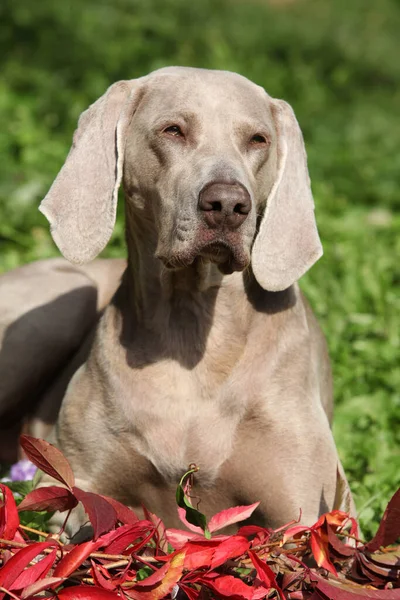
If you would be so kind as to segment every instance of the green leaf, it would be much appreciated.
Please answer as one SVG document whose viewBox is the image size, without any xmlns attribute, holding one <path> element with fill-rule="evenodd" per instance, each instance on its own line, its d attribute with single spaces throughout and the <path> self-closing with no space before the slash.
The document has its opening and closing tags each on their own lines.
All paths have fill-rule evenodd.
<svg viewBox="0 0 400 600">
<path fill-rule="evenodd" d="M 137 571 L 136 577 L 137 581 L 141 581 L 147 578 L 154 572 L 150 567 L 144 566 Z"/>
<path fill-rule="evenodd" d="M 185 479 L 194 473 L 199 469 L 195 468 L 190 470 L 184 474 L 179 483 L 177 487 L 176 494 L 176 499 L 178 506 L 185 510 L 185 516 L 187 521 L 191 524 L 200 527 L 204 532 L 206 538 L 209 539 L 211 538 L 211 534 L 207 527 L 207 523 L 205 515 L 203 514 L 195 508 L 194 508 L 184 490 L 183 485 Z"/>
<path fill-rule="evenodd" d="M 20 496 L 24 497 L 30 492 L 33 490 L 33 483 L 32 479 L 27 481 L 13 481 L 7 482 L 7 487 L 9 487 L 14 494 L 18 494 Z M 17 501 L 21 500 L 18 497 Z"/>
</svg>

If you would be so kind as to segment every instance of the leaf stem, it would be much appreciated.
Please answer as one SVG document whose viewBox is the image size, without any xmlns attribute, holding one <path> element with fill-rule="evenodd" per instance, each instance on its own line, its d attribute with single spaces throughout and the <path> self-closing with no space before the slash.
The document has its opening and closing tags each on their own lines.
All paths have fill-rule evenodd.
<svg viewBox="0 0 400 600">
<path fill-rule="evenodd" d="M 42 531 L 35 529 L 21 524 L 20 523 L 19 528 L 23 530 L 37 535 L 45 538 L 51 535 L 52 534 L 42 532 Z"/>
</svg>

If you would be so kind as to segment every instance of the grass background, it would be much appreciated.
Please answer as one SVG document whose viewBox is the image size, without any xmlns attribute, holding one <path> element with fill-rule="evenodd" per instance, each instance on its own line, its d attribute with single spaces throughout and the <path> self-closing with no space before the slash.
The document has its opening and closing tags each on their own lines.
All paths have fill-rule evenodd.
<svg viewBox="0 0 400 600">
<path fill-rule="evenodd" d="M 312 303 L 328 339 L 334 370 L 336 405 L 334 435 L 361 514 L 362 527 L 367 535 L 372 534 L 391 494 L 400 486 L 400 408 L 399 329 L 400 231 L 399 199 L 400 161 L 400 64 L 399 57 L 400 4 L 398 0 L 306 0 L 269 2 L 262 0 L 71 0 L 63 4 L 47 0 L 1 0 L 0 15 L 0 272 L 35 259 L 56 255 L 46 220 L 36 209 L 66 157 L 78 115 L 115 80 L 137 77 L 164 65 L 177 64 L 237 71 L 264 86 L 272 96 L 285 98 L 293 106 L 304 132 L 321 236 L 325 251 L 323 259 L 302 279 L 302 286 Z M 120 209 L 115 234 L 104 255 L 124 255 L 123 226 Z"/>
</svg>

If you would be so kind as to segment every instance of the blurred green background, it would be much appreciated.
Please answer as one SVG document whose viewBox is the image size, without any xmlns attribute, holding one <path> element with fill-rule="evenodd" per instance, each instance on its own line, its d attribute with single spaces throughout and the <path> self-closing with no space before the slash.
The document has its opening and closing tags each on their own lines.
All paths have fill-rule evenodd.
<svg viewBox="0 0 400 600">
<path fill-rule="evenodd" d="M 45 219 L 36 209 L 66 157 L 78 115 L 116 80 L 138 77 L 164 65 L 178 64 L 237 71 L 265 87 L 272 96 L 285 98 L 293 106 L 304 132 L 321 236 L 326 255 L 301 281 L 308 295 L 326 333 L 334 367 L 336 404 L 334 433 L 356 500 L 365 534 L 372 534 L 390 496 L 400 486 L 400 371 L 399 367 L 400 193 L 400 62 L 399 58 L 400 4 L 395 0 L 274 0 L 257 0 L 70 0 L 66 2 L 19 0 L 1 0 L 0 13 L 0 272 L 39 258 L 57 255 Z M 104 255 L 124 255 L 122 213 L 120 209 L 115 234 Z"/>
</svg>

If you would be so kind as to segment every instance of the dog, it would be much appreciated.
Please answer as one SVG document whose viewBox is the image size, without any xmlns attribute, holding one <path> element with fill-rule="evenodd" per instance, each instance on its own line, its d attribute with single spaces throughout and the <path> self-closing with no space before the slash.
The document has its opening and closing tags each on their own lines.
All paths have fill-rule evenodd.
<svg viewBox="0 0 400 600">
<path fill-rule="evenodd" d="M 52 439 L 70 461 L 80 487 L 114 497 L 140 512 L 143 503 L 170 527 L 179 525 L 174 496 L 177 482 L 191 463 L 198 467 L 194 490 L 207 516 L 230 506 L 261 501 L 253 519 L 274 528 L 299 517 L 310 526 L 325 511 L 342 507 L 344 495 L 355 512 L 330 427 L 332 416 L 332 382 L 326 343 L 315 318 L 296 281 L 321 257 L 322 249 L 316 224 L 303 138 L 292 108 L 284 101 L 271 98 L 262 88 L 236 73 L 169 66 L 135 80 L 117 82 L 80 117 L 68 158 L 40 207 L 50 223 L 53 239 L 71 266 L 59 259 L 22 268 L 48 273 L 52 298 L 39 301 L 45 285 L 37 286 L 39 296 L 32 311 L 52 307 L 54 324 L 47 333 L 59 351 L 50 390 L 43 391 L 37 414 L 57 413 L 46 420 L 55 423 Z M 113 231 L 120 183 L 125 193 L 127 264 L 94 260 L 105 247 Z M 15 286 L 32 286 L 22 272 L 8 274 Z M 4 341 L 12 326 L 9 318 L 2 335 Z M 72 303 L 73 317 L 61 308 Z M 69 286 L 60 296 L 58 286 Z M 3 298 L 8 284 L 3 281 Z"/>
</svg>

